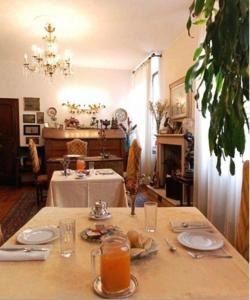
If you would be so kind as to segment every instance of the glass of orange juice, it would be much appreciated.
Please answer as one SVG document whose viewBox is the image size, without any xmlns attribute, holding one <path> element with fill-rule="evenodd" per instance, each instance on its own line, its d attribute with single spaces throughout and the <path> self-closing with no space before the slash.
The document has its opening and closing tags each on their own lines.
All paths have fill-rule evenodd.
<svg viewBox="0 0 250 300">
<path fill-rule="evenodd" d="M 86 166 L 86 164 L 84 160 L 82 159 L 77 159 L 76 162 L 76 170 L 79 171 L 84 171 Z"/>
<path fill-rule="evenodd" d="M 96 264 L 95 260 L 97 255 L 101 256 L 100 257 L 100 277 L 102 286 L 102 290 L 105 294 L 110 295 L 114 295 L 118 296 L 128 291 L 130 284 L 131 275 L 130 272 L 130 246 L 126 235 L 121 234 L 115 235 L 104 238 L 100 247 L 100 248 L 91 252 L 92 262 L 92 268 L 96 277 Z"/>
</svg>

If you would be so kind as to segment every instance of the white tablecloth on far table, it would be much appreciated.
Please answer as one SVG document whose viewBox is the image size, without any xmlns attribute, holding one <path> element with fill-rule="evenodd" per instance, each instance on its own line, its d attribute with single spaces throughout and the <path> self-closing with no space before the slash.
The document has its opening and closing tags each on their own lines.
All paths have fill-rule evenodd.
<svg viewBox="0 0 250 300">
<path fill-rule="evenodd" d="M 113 174 L 104 174 L 106 175 L 99 174 L 98 170 L 95 170 L 95 174 L 86 176 L 82 179 L 76 179 L 76 175 L 74 172 L 68 176 L 64 176 L 61 171 L 54 171 L 50 184 L 48 193 L 47 206 L 70 207 L 92 207 L 95 203 L 97 201 L 101 200 L 107 202 L 109 207 L 120 207 L 127 206 L 127 196 L 126 198 L 124 179 L 114 171 Z"/>
<path fill-rule="evenodd" d="M 178 221 L 209 222 L 196 208 L 190 207 L 167 208 L 158 207 L 157 228 L 156 233 L 144 233 L 144 208 L 135 208 L 136 215 L 131 217 L 129 208 L 110 208 L 112 218 L 101 222 L 107 225 L 110 224 L 119 226 L 124 233 L 130 230 L 135 230 L 154 239 L 159 249 L 158 254 L 136 260 L 131 262 L 131 273 L 137 278 L 139 286 L 137 292 L 127 300 L 248 300 L 248 287 L 249 283 L 248 268 L 248 263 L 211 224 L 212 231 L 225 242 L 224 250 L 219 251 L 232 255 L 232 259 L 221 259 L 209 257 L 195 260 L 187 254 L 187 249 L 177 242 L 177 233 L 172 232 L 169 222 Z M 60 219 L 67 217 L 76 219 L 76 242 L 75 253 L 69 258 L 64 258 L 59 255 L 60 246 L 59 239 L 52 242 L 52 249 L 47 261 L 0 262 L 0 300 L 42 300 L 96 300 L 100 299 L 92 289 L 93 274 L 91 269 L 90 252 L 101 244 L 91 243 L 81 239 L 80 232 L 88 227 L 94 227 L 96 222 L 88 219 L 90 208 L 65 208 L 45 207 L 21 229 L 47 225 L 57 226 Z M 176 253 L 169 251 L 164 240 L 166 236 L 177 249 Z M 11 245 L 16 242 L 17 232 L 4 246 Z"/>
</svg>

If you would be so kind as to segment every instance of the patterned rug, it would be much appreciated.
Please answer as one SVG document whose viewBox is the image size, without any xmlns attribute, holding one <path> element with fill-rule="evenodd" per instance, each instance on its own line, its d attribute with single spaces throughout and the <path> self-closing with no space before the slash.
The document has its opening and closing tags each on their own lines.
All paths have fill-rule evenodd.
<svg viewBox="0 0 250 300">
<path fill-rule="evenodd" d="M 5 242 L 7 240 L 18 230 L 26 223 L 38 212 L 40 208 L 37 207 L 36 198 L 36 193 L 33 191 L 29 191 L 24 194 L 11 210 L 8 214 L 2 221 L 1 225 L 3 233 L 4 238 Z"/>
</svg>

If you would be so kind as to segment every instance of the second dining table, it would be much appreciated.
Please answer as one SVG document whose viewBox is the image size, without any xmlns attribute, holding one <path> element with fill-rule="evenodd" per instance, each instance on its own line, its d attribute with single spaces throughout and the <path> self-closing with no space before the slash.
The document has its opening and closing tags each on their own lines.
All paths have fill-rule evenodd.
<svg viewBox="0 0 250 300">
<path fill-rule="evenodd" d="M 50 184 L 48 192 L 48 196 L 46 206 L 69 207 L 92 207 L 98 201 L 105 201 L 108 207 L 128 207 L 125 187 L 124 178 L 111 169 L 96 169 L 90 174 L 82 177 L 78 177 L 75 171 L 71 170 L 67 176 L 64 176 L 63 171 L 54 171 Z"/>
</svg>

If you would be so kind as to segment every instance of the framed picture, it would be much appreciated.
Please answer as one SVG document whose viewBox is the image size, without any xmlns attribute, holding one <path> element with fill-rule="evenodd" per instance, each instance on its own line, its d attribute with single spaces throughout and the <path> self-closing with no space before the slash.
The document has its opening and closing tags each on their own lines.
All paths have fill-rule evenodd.
<svg viewBox="0 0 250 300">
<path fill-rule="evenodd" d="M 35 115 L 33 114 L 23 114 L 23 123 L 35 123 Z"/>
<path fill-rule="evenodd" d="M 172 119 L 176 119 L 183 118 L 187 117 L 189 114 L 189 110 L 191 106 L 191 102 L 192 96 L 191 92 L 187 94 L 185 91 L 185 82 L 184 84 L 185 77 L 182 78 L 170 84 L 170 97 L 171 115 Z"/>
<path fill-rule="evenodd" d="M 22 98 L 24 99 L 24 111 L 40 111 L 40 98 L 35 98 L 26 97 Z"/>
<path fill-rule="evenodd" d="M 36 115 L 37 119 L 37 123 L 40 124 L 44 124 L 44 112 L 37 112 Z"/>
<path fill-rule="evenodd" d="M 33 140 L 35 144 L 39 144 L 39 137 L 26 137 L 26 144 L 29 144 L 29 140 L 32 139 Z"/>
<path fill-rule="evenodd" d="M 24 125 L 23 129 L 24 135 L 40 135 L 40 125 Z"/>
</svg>

